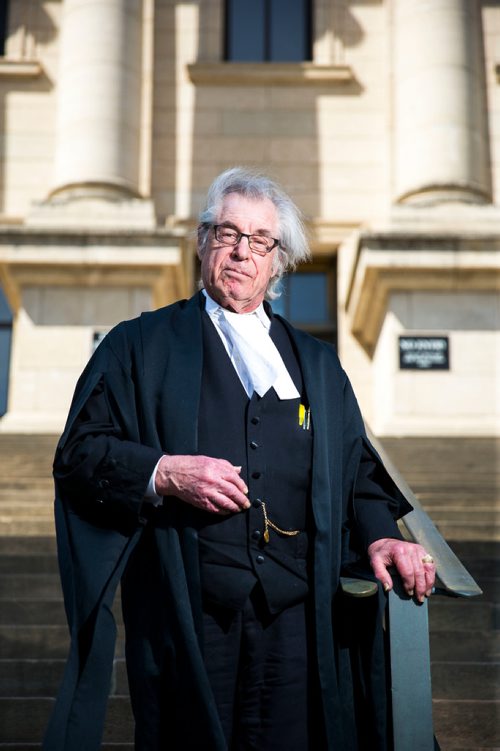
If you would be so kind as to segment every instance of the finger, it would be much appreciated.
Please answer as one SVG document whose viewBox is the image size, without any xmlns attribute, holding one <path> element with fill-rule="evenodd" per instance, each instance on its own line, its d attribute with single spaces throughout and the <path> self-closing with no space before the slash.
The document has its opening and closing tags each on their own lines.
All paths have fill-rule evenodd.
<svg viewBox="0 0 500 751">
<path fill-rule="evenodd" d="M 227 462 L 224 462 L 227 466 L 221 476 L 225 480 L 233 484 L 237 487 L 239 491 L 246 495 L 248 492 L 248 488 L 244 480 L 240 476 L 241 471 L 242 467 L 238 466 L 231 465 Z"/>
<path fill-rule="evenodd" d="M 215 494 L 214 498 L 225 507 L 231 508 L 231 505 L 236 505 L 236 511 L 240 511 L 249 507 L 250 503 L 248 498 L 244 491 L 239 488 L 234 484 L 230 482 L 221 480 L 218 484 L 218 487 L 214 489 Z"/>
<path fill-rule="evenodd" d="M 238 476 L 233 480 L 233 483 L 239 491 L 245 495 L 249 495 L 248 494 L 249 491 L 247 486 L 243 479 Z"/>
<path fill-rule="evenodd" d="M 237 509 L 232 509 L 226 508 L 218 504 L 218 502 L 214 499 L 207 499 L 203 506 L 203 510 L 210 512 L 215 514 L 228 516 L 237 511 Z"/>
<path fill-rule="evenodd" d="M 219 506 L 218 502 L 214 499 L 207 498 L 191 497 L 186 497 L 181 499 L 189 505 L 193 507 L 202 511 L 214 514 L 223 514 L 227 515 L 231 512 Z"/>
<path fill-rule="evenodd" d="M 425 597 L 429 597 L 432 593 L 432 589 L 435 581 L 435 566 L 433 560 L 421 546 L 416 546 L 414 553 L 415 581 L 416 583 L 416 593 L 418 600 L 422 603 Z"/>
<path fill-rule="evenodd" d="M 427 589 L 427 584 L 425 572 L 424 567 L 420 567 L 415 570 L 414 576 L 415 582 L 415 595 L 417 599 L 422 604 L 424 601 Z"/>
<path fill-rule="evenodd" d="M 249 491 L 247 486 L 243 479 L 238 476 L 235 476 L 237 477 L 233 480 L 233 484 L 237 487 L 239 491 L 245 495 L 247 495 Z"/>
<path fill-rule="evenodd" d="M 375 575 L 378 580 L 382 583 L 385 592 L 387 592 L 393 588 L 393 582 L 391 577 L 385 565 L 381 556 L 373 556 L 371 563 L 372 568 Z"/>
<path fill-rule="evenodd" d="M 237 505 L 233 503 L 223 496 L 214 492 L 209 496 L 205 496 L 185 499 L 191 505 L 203 511 L 210 513 L 222 515 L 227 515 L 237 513 L 241 510 Z"/>
<path fill-rule="evenodd" d="M 246 507 L 232 499 L 222 494 L 218 494 L 211 500 L 219 509 L 228 513 L 240 513 L 247 508 Z"/>
<path fill-rule="evenodd" d="M 426 591 L 425 593 L 426 597 L 430 597 L 432 593 L 435 582 L 435 568 L 433 564 L 425 564 L 424 568 L 426 583 Z"/>
<path fill-rule="evenodd" d="M 415 580 L 415 569 L 411 558 L 404 552 L 394 556 L 394 565 L 395 565 L 405 590 L 410 597 L 414 596 L 416 583 Z"/>
</svg>

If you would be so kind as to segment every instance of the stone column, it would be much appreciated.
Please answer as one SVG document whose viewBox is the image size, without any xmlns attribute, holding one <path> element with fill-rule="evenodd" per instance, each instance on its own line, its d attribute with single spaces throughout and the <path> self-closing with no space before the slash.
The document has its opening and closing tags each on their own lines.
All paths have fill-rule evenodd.
<svg viewBox="0 0 500 751">
<path fill-rule="evenodd" d="M 51 195 L 97 195 L 114 198 L 137 196 L 139 188 L 140 129 L 141 115 L 141 72 L 142 0 L 64 0 L 58 91 L 59 104 L 54 189 Z"/>
<path fill-rule="evenodd" d="M 485 203 L 491 200 L 485 93 L 483 46 L 481 22 L 481 3 L 477 0 L 393 0 L 394 125 L 395 129 L 394 192 L 397 203 L 430 204 L 453 200 L 471 203 Z"/>
</svg>

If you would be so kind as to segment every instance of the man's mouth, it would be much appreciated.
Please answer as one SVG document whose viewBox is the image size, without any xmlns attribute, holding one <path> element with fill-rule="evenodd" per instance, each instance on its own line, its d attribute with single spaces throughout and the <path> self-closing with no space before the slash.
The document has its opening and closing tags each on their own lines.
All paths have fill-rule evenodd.
<svg viewBox="0 0 500 751">
<path fill-rule="evenodd" d="M 249 278 L 250 274 L 246 273 L 244 270 L 237 268 L 227 268 L 227 267 L 224 269 L 224 273 Z"/>
</svg>

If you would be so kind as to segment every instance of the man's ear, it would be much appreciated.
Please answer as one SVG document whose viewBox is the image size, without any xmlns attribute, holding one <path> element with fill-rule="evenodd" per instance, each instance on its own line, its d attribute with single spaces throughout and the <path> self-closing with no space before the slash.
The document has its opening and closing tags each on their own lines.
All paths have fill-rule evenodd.
<svg viewBox="0 0 500 751">
<path fill-rule="evenodd" d="M 206 227 L 202 224 L 199 224 L 197 228 L 197 257 L 201 260 L 205 250 L 206 249 L 207 233 Z"/>
</svg>

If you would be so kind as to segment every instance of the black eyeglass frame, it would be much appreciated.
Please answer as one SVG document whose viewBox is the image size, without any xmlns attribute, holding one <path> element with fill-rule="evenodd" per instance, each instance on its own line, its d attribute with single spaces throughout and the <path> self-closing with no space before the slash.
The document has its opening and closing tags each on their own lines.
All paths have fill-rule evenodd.
<svg viewBox="0 0 500 751">
<path fill-rule="evenodd" d="M 254 233 L 250 234 L 243 233 L 236 229 L 223 224 L 219 225 L 211 224 L 213 225 L 208 225 L 213 229 L 215 238 L 220 243 L 229 247 L 235 247 L 241 241 L 242 237 L 246 237 L 251 251 L 261 255 L 269 253 L 280 244 L 280 240 L 266 235 L 259 235 Z M 273 241 L 273 244 L 265 250 L 263 254 L 260 249 L 256 249 L 252 247 L 252 238 L 254 237 L 265 238 Z M 219 228 L 230 229 L 236 233 L 236 239 L 234 243 L 225 242 L 217 236 Z"/>
</svg>

